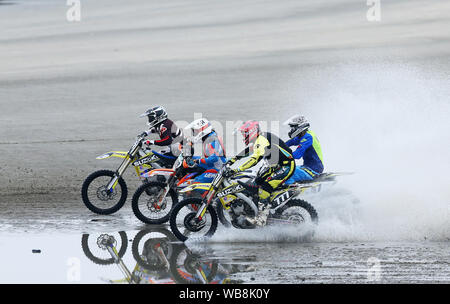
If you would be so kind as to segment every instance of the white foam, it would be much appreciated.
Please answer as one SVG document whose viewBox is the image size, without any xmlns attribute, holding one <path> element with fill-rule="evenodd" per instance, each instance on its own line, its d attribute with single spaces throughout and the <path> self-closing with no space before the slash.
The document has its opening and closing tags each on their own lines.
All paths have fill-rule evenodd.
<svg viewBox="0 0 450 304">
<path fill-rule="evenodd" d="M 450 112 L 450 89 L 448 75 L 429 71 L 426 67 L 387 63 L 376 65 L 344 65 L 336 69 L 326 70 L 315 78 L 321 91 L 317 93 L 317 88 L 311 88 L 313 93 L 300 85 L 297 91 L 291 91 L 295 100 L 309 100 L 315 104 L 307 106 L 308 112 L 302 113 L 308 116 L 321 141 L 327 171 L 355 171 L 355 175 L 341 178 L 344 187 L 354 193 L 332 199 L 328 197 L 316 198 L 321 223 L 316 238 L 322 241 L 362 240 L 450 240 L 450 195 L 449 186 L 450 124 L 448 119 Z M 349 212 L 354 196 L 360 200 L 358 216 Z"/>
<path fill-rule="evenodd" d="M 287 118 L 296 109 L 308 117 L 321 142 L 325 160 L 326 171 L 355 171 L 356 175 L 340 177 L 336 189 L 306 199 L 316 207 L 319 214 L 319 225 L 314 240 L 320 242 L 407 240 L 430 240 L 445 241 L 450 240 L 450 164 L 448 160 L 450 149 L 450 124 L 448 119 L 450 112 L 450 89 L 448 75 L 432 71 L 426 67 L 386 63 L 374 65 L 347 65 L 325 68 L 312 75 L 297 74 L 292 77 L 292 82 L 286 84 L 286 99 L 290 100 L 290 106 L 285 110 Z M 211 241 L 238 242 L 278 242 L 299 240 L 296 230 L 268 228 L 249 230 L 219 230 Z M 282 127 L 280 131 L 287 135 L 287 130 Z"/>
</svg>

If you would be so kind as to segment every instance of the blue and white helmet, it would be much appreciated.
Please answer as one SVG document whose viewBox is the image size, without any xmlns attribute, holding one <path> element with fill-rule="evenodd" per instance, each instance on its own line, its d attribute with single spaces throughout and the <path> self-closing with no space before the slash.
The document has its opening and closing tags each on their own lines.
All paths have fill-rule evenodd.
<svg viewBox="0 0 450 304">
<path fill-rule="evenodd" d="M 294 115 L 286 121 L 285 120 L 284 125 L 289 125 L 290 129 L 289 133 L 288 131 L 288 135 L 291 139 L 297 136 L 303 132 L 304 131 L 309 129 L 310 125 L 309 121 L 303 116 L 301 115 Z"/>
<path fill-rule="evenodd" d="M 152 128 L 156 126 L 161 123 L 168 118 L 168 115 L 164 107 L 160 106 L 156 106 L 154 107 L 147 110 L 147 111 L 140 115 L 140 117 L 148 117 L 148 123 L 149 128 Z"/>
<path fill-rule="evenodd" d="M 187 126 L 185 128 L 186 134 L 190 134 L 194 143 L 198 142 L 205 136 L 213 132 L 214 130 L 211 123 L 205 118 L 201 118 L 192 122 Z"/>
</svg>

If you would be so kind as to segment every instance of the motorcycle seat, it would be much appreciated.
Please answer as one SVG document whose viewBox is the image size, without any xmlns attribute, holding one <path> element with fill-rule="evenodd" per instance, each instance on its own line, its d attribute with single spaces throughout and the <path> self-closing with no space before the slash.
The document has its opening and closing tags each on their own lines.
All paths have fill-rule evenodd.
<svg viewBox="0 0 450 304">
<path fill-rule="evenodd" d="M 159 153 L 157 151 L 153 150 L 152 149 L 152 153 L 153 153 L 159 157 L 163 159 L 171 160 L 175 160 L 177 158 L 174 156 L 172 156 Z"/>
</svg>

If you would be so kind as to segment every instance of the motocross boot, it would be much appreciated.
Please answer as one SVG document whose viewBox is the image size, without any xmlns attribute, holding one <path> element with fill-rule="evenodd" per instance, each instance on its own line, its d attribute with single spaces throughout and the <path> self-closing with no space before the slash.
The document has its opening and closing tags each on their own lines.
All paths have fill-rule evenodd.
<svg viewBox="0 0 450 304">
<path fill-rule="evenodd" d="M 258 213 L 259 214 L 254 217 L 246 217 L 248 223 L 249 223 L 256 226 L 262 227 L 266 225 L 268 216 L 270 211 L 270 198 L 266 198 L 259 201 L 258 207 L 259 211 Z"/>
</svg>

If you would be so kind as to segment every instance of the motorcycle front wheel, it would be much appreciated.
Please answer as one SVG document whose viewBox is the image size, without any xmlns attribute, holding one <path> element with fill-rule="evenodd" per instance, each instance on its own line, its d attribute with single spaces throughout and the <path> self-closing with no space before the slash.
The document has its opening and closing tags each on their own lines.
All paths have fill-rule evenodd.
<svg viewBox="0 0 450 304">
<path fill-rule="evenodd" d="M 171 259 L 170 266 L 170 271 L 177 284 L 208 284 L 216 277 L 218 270 L 218 265 L 217 261 L 203 261 L 201 255 L 192 251 L 183 244 L 176 249 Z"/>
<path fill-rule="evenodd" d="M 108 170 L 99 170 L 89 175 L 83 183 L 81 191 L 82 200 L 88 209 L 97 214 L 106 215 L 112 214 L 118 211 L 125 204 L 127 196 L 127 187 L 125 181 L 120 177 L 116 186 L 111 193 L 107 190 L 107 186 L 111 180 L 115 176 L 115 172 Z"/>
<path fill-rule="evenodd" d="M 128 245 L 127 235 L 124 231 L 120 231 L 112 234 L 107 234 L 105 233 L 92 235 L 88 234 L 83 234 L 81 242 L 83 251 L 87 258 L 96 264 L 103 265 L 107 265 L 114 264 L 116 260 L 115 258 L 111 256 L 106 247 L 102 246 L 102 238 L 113 236 L 116 243 L 113 245 L 116 247 L 119 259 L 123 257 L 127 249 Z"/>
<path fill-rule="evenodd" d="M 132 244 L 132 253 L 134 258 L 139 265 L 145 269 L 151 271 L 161 271 L 165 269 L 164 261 L 161 258 L 160 254 L 164 254 L 165 258 L 169 261 L 174 250 L 172 242 L 176 241 L 176 237 L 168 230 L 161 227 L 151 227 L 136 234 Z"/>
<path fill-rule="evenodd" d="M 149 182 L 140 186 L 133 195 L 132 202 L 132 208 L 133 212 L 138 219 L 147 224 L 161 224 L 167 222 L 169 219 L 171 211 L 178 202 L 178 197 L 176 192 L 172 189 L 170 189 L 167 195 L 162 199 L 161 203 L 157 203 L 160 199 L 159 196 L 163 194 L 168 184 L 157 182 Z"/>
<path fill-rule="evenodd" d="M 195 218 L 196 213 L 203 203 L 202 199 L 194 198 L 189 198 L 178 203 L 173 209 L 169 219 L 171 230 L 178 239 L 183 242 L 189 239 L 201 239 L 205 237 L 211 237 L 215 232 L 217 228 L 218 222 L 217 214 L 212 205 L 209 205 L 205 214 L 201 220 Z"/>
</svg>

